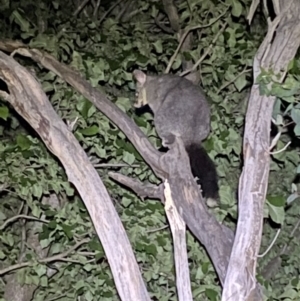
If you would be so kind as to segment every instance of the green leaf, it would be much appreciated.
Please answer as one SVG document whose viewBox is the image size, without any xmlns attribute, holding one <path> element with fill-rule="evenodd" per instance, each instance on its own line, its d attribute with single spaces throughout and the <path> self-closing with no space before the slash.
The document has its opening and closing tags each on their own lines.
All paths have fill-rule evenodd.
<svg viewBox="0 0 300 301">
<path fill-rule="evenodd" d="M 30 23 L 22 17 L 20 13 L 16 10 L 12 12 L 12 14 L 10 19 L 17 23 L 20 27 L 23 32 L 29 32 L 30 28 Z"/>
<path fill-rule="evenodd" d="M 149 254 L 153 255 L 155 257 L 157 254 L 157 248 L 155 244 L 148 244 L 150 245 L 146 245 L 145 248 L 146 253 Z"/>
<path fill-rule="evenodd" d="M 78 108 L 80 112 L 84 118 L 85 119 L 89 118 L 87 117 L 92 117 L 90 116 L 89 115 L 89 111 L 92 106 L 93 108 L 93 104 L 90 101 L 86 100 L 83 102 L 83 106 L 79 109 L 79 106 L 77 106 L 77 110 Z"/>
<path fill-rule="evenodd" d="M 123 97 L 118 97 L 117 101 L 115 103 L 122 111 L 126 113 L 128 109 L 129 109 L 133 106 L 132 105 L 129 98 Z"/>
<path fill-rule="evenodd" d="M 84 296 L 87 301 L 92 301 L 94 298 L 93 293 L 92 295 L 91 291 L 87 291 L 84 295 Z"/>
<path fill-rule="evenodd" d="M 209 262 L 204 262 L 201 267 L 203 273 L 206 274 L 208 273 L 210 264 Z"/>
<path fill-rule="evenodd" d="M 84 270 L 89 272 L 93 270 L 95 267 L 95 266 L 89 263 L 88 263 L 84 265 L 83 268 Z"/>
<path fill-rule="evenodd" d="M 116 71 L 115 70 L 119 69 L 121 62 L 116 59 L 112 60 L 108 58 L 106 59 L 110 67 L 111 72 L 112 71 Z"/>
<path fill-rule="evenodd" d="M 34 269 L 35 273 L 40 277 L 46 274 L 47 270 L 46 266 L 44 265 L 38 264 L 40 265 L 36 265 Z"/>
<path fill-rule="evenodd" d="M 61 253 L 63 250 L 63 245 L 60 243 L 55 243 L 51 245 L 51 252 L 53 255 L 56 254 Z"/>
<path fill-rule="evenodd" d="M 18 135 L 17 134 L 16 142 L 18 146 L 19 146 L 22 151 L 27 150 L 31 147 L 32 143 L 25 135 L 20 135 L 22 134 Z"/>
<path fill-rule="evenodd" d="M 96 155 L 101 158 L 106 158 L 107 154 L 106 153 L 106 149 L 105 147 L 98 144 L 99 145 L 95 145 L 94 147 Z"/>
<path fill-rule="evenodd" d="M 135 156 L 132 154 L 126 151 L 123 151 L 123 155 L 122 160 L 126 163 L 130 165 L 132 165 L 133 164 L 135 160 Z"/>
<path fill-rule="evenodd" d="M 42 276 L 40 279 L 40 285 L 45 288 L 49 287 L 48 286 L 48 277 L 46 276 Z"/>
<path fill-rule="evenodd" d="M 153 43 L 154 46 L 157 53 L 160 54 L 164 51 L 163 50 L 162 41 L 158 39 L 155 43 Z"/>
<path fill-rule="evenodd" d="M 238 91 L 241 92 L 245 87 L 248 83 L 248 81 L 246 79 L 246 75 L 244 74 L 240 76 L 234 81 L 234 84 Z"/>
<path fill-rule="evenodd" d="M 233 0 L 232 10 L 231 11 L 233 16 L 238 17 L 240 17 L 242 13 L 243 8 L 241 4 L 238 0 Z"/>
<path fill-rule="evenodd" d="M 64 232 L 69 239 L 73 238 L 73 234 L 72 231 L 73 230 L 71 226 L 64 224 L 61 225 L 61 226 Z"/>
<path fill-rule="evenodd" d="M 43 194 L 43 187 L 39 184 L 41 183 L 35 183 L 32 187 L 32 193 L 35 197 L 40 198 Z"/>
<path fill-rule="evenodd" d="M 267 201 L 272 205 L 277 207 L 281 207 L 285 206 L 285 202 L 286 202 L 284 197 L 282 196 L 267 196 Z"/>
<path fill-rule="evenodd" d="M 137 63 L 142 66 L 146 66 L 146 65 L 149 61 L 148 57 L 145 56 L 141 54 L 138 54 L 136 60 Z M 118 67 L 119 69 L 119 66 Z"/>
<path fill-rule="evenodd" d="M 41 208 L 33 204 L 31 208 L 32 214 L 33 216 L 39 218 L 41 216 L 42 212 Z"/>
<path fill-rule="evenodd" d="M 42 234 L 38 237 L 40 237 L 40 244 L 43 249 L 49 247 L 49 246 L 52 242 L 52 240 L 50 239 L 41 239 L 43 235 Z"/>
<path fill-rule="evenodd" d="M 300 123 L 299 124 L 295 124 L 297 125 L 294 127 L 294 132 L 296 136 L 300 136 Z"/>
<path fill-rule="evenodd" d="M 217 300 L 218 292 L 212 289 L 208 289 L 210 288 L 206 289 L 205 290 L 205 294 L 209 299 L 210 300 L 214 301 Z"/>
<path fill-rule="evenodd" d="M 102 246 L 98 240 L 97 241 L 94 239 L 92 240 L 90 240 L 88 244 L 90 248 L 94 251 L 99 251 L 103 252 L 103 250 Z"/>
<path fill-rule="evenodd" d="M 99 133 L 99 129 L 97 125 L 96 125 L 83 129 L 79 130 L 79 132 L 83 134 L 85 136 L 94 136 Z"/>
<path fill-rule="evenodd" d="M 56 220 L 52 220 L 48 223 L 47 227 L 48 225 L 48 228 L 53 229 L 55 229 L 57 227 L 57 223 Z"/>
<path fill-rule="evenodd" d="M 42 84 L 42 88 L 45 93 L 48 93 L 53 91 L 54 89 L 53 85 L 50 83 L 46 81 L 45 80 Z"/>
<path fill-rule="evenodd" d="M 3 260 L 7 257 L 1 249 L 0 252 L 0 260 Z"/>
<path fill-rule="evenodd" d="M 122 201 L 121 201 L 123 206 L 126 208 L 129 207 L 132 202 L 132 199 L 131 198 L 123 197 L 122 196 Z"/>
<path fill-rule="evenodd" d="M 9 115 L 9 112 L 8 107 L 4 106 L 0 106 L 0 118 L 4 119 L 6 121 Z"/>
<path fill-rule="evenodd" d="M 293 120 L 297 125 L 300 124 L 300 109 L 293 108 L 291 111 L 291 117 Z"/>
<path fill-rule="evenodd" d="M 291 300 L 297 300 L 299 296 L 299 294 L 295 289 L 291 288 L 286 288 L 284 292 L 284 293 L 279 296 L 278 295 L 279 300 L 285 298 L 289 298 Z"/>
<path fill-rule="evenodd" d="M 69 196 L 74 196 L 74 189 L 69 182 L 62 182 L 61 185 L 65 191 L 68 197 Z"/>
<path fill-rule="evenodd" d="M 278 224 L 282 225 L 284 221 L 285 216 L 284 207 L 278 207 L 273 205 L 268 202 L 267 201 L 267 205 L 269 210 L 269 214 L 272 220 L 273 221 Z"/>
</svg>

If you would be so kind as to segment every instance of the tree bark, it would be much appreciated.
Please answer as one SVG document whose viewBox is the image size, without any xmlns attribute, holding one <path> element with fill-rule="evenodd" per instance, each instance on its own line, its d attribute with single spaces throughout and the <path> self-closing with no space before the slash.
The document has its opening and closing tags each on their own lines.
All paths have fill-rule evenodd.
<svg viewBox="0 0 300 301">
<path fill-rule="evenodd" d="M 259 87 L 256 81 L 261 69 L 270 70 L 281 77 L 280 81 L 283 81 L 288 64 L 294 57 L 300 44 L 300 2 L 296 0 L 288 0 L 274 3 L 277 16 L 269 25 L 269 30 L 254 59 L 254 80 L 248 105 L 243 146 L 244 166 L 240 179 L 239 192 L 239 214 L 236 234 L 228 268 L 222 296 L 222 300 L 260 300 L 256 290 L 256 273 L 257 257 L 261 243 L 264 201 L 266 196 L 269 172 L 269 163 L 270 159 L 269 148 L 270 124 L 275 97 L 268 97 L 259 93 Z"/>
<path fill-rule="evenodd" d="M 4 80 L 9 88 L 10 95 L 0 91 L 2 97 L 7 100 L 22 117 L 29 123 L 42 139 L 48 148 L 60 161 L 64 167 L 69 180 L 76 187 L 88 210 L 98 235 L 102 244 L 111 269 L 118 292 L 122 300 L 146 301 L 150 299 L 129 241 L 127 235 L 105 187 L 102 182 L 98 174 L 90 162 L 87 156 L 74 136 L 56 113 L 50 104 L 41 86 L 36 80 L 25 68 L 21 66 L 11 57 L 0 52 L 0 78 Z"/>
</svg>

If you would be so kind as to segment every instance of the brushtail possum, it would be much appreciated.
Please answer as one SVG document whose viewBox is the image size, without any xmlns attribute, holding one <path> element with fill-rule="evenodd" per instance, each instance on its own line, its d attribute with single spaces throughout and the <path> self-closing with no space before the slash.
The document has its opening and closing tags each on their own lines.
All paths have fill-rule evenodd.
<svg viewBox="0 0 300 301">
<path fill-rule="evenodd" d="M 198 178 L 198 182 L 201 186 L 203 196 L 208 199 L 218 200 L 218 181 L 216 169 L 212 161 L 200 143 L 209 135 L 210 129 L 210 109 L 202 89 L 186 79 L 176 75 L 167 75 L 150 76 L 139 70 L 135 70 L 133 74 L 136 79 L 137 83 L 136 87 L 137 101 L 134 106 L 138 108 L 148 104 L 154 115 L 154 122 L 157 133 L 162 140 L 163 146 L 168 147 L 175 141 L 175 136 L 180 136 L 183 142 L 190 159 L 190 162 L 193 175 Z"/>
</svg>

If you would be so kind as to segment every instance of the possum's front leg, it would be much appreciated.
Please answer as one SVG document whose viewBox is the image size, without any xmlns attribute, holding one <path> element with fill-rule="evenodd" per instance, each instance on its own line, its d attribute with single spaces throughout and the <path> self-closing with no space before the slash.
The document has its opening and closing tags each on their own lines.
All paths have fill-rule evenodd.
<svg viewBox="0 0 300 301">
<path fill-rule="evenodd" d="M 165 147 L 171 148 L 170 147 L 175 141 L 175 135 L 168 130 L 163 126 L 161 127 L 156 125 L 156 130 L 158 135 L 161 139 L 162 141 L 162 145 Z"/>
<path fill-rule="evenodd" d="M 162 115 L 159 111 L 158 114 L 154 116 L 154 122 L 156 130 L 158 135 L 161 139 L 162 141 L 162 145 L 169 148 L 175 141 L 175 134 L 171 131 L 173 130 L 169 127 L 169 123 L 170 122 L 166 121 L 166 116 Z"/>
<path fill-rule="evenodd" d="M 163 138 L 162 136 L 162 144 L 164 147 L 168 147 L 169 149 L 169 146 L 173 144 L 175 141 L 175 136 L 173 134 L 169 133 L 169 134 L 164 136 Z"/>
</svg>

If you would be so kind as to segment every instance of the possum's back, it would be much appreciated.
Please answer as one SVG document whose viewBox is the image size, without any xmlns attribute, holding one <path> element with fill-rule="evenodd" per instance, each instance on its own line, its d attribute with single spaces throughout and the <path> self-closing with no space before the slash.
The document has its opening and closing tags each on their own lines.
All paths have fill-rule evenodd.
<svg viewBox="0 0 300 301">
<path fill-rule="evenodd" d="M 161 76 L 150 77 L 147 86 L 148 103 L 155 114 L 155 119 L 156 127 L 164 127 L 164 131 L 168 131 L 176 135 L 180 135 L 185 143 L 191 142 L 197 142 L 199 143 L 207 137 L 210 131 L 210 110 L 203 90 L 188 80 L 175 75 L 159 75 Z"/>
</svg>

